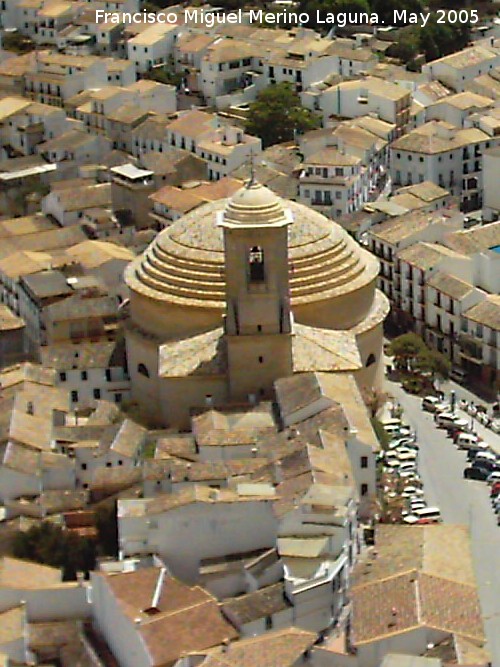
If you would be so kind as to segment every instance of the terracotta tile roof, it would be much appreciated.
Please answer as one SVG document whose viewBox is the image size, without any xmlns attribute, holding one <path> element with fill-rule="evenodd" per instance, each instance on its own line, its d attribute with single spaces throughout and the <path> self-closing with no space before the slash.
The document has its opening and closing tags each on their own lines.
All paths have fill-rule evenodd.
<svg viewBox="0 0 500 667">
<path fill-rule="evenodd" d="M 235 476 L 249 475 L 266 464 L 267 460 L 263 458 L 251 458 L 226 461 L 206 461 L 190 463 L 185 462 L 181 463 L 173 463 L 171 470 L 171 476 L 172 482 L 181 482 L 185 481 L 201 483 L 205 481 L 216 480 L 227 480 Z"/>
<path fill-rule="evenodd" d="M 354 585 L 352 589 L 353 607 L 353 643 L 357 644 L 374 641 L 421 625 L 453 634 L 460 634 L 483 643 L 484 634 L 467 529 L 461 526 L 439 524 L 434 526 L 379 526 L 376 535 L 377 557 L 359 564 L 354 571 Z"/>
<path fill-rule="evenodd" d="M 175 47 L 182 53 L 196 53 L 208 47 L 216 38 L 215 36 L 202 34 L 190 34 L 188 33 L 180 36 Z"/>
<path fill-rule="evenodd" d="M 160 459 L 173 457 L 190 461 L 194 461 L 197 457 L 196 446 L 194 438 L 192 435 L 184 434 L 174 434 L 159 438 L 156 445 L 155 458 Z"/>
<path fill-rule="evenodd" d="M 97 575 L 105 579 L 106 583 L 120 607 L 123 614 L 133 621 L 136 618 L 146 619 L 151 618 L 144 612 L 150 607 L 161 572 L 161 568 L 155 567 L 139 569 L 135 571 L 116 574 L 109 574 L 97 573 Z M 160 613 L 170 613 L 199 604 L 202 604 L 213 599 L 209 593 L 197 586 L 191 587 L 169 576 L 164 576 L 160 597 L 157 606 Z"/>
<path fill-rule="evenodd" d="M 184 654 L 210 648 L 237 637 L 237 632 L 223 617 L 214 598 L 200 587 L 190 587 L 169 576 L 165 576 L 159 568 L 144 568 L 134 572 L 111 575 L 97 574 L 105 578 L 106 582 L 124 614 L 132 621 L 141 620 L 134 626 L 142 638 L 152 659 L 152 667 L 168 667 Z M 161 590 L 156 607 L 150 612 L 155 591 L 160 584 Z"/>
<path fill-rule="evenodd" d="M 57 568 L 47 566 L 25 560 L 5 557 L 0 560 L 0 588 L 8 588 L 33 590 L 53 587 L 61 583 L 62 579 L 61 571 Z"/>
<path fill-rule="evenodd" d="M 195 192 L 189 189 L 183 189 L 171 185 L 167 185 L 151 195 L 150 198 L 153 202 L 163 205 L 173 210 L 182 214 L 186 213 L 195 208 L 204 202 L 200 199 Z"/>
<path fill-rule="evenodd" d="M 312 647 L 316 640 L 316 634 L 292 627 L 266 633 L 260 636 L 233 642 L 226 648 L 213 650 L 200 665 L 200 667 L 291 667 L 300 663 L 301 657 Z"/>
<path fill-rule="evenodd" d="M 159 375 L 163 377 L 183 377 L 189 375 L 219 375 L 225 373 L 227 367 L 226 348 L 223 329 L 218 328 L 213 330 L 178 341 L 164 343 L 160 349 L 160 362 Z"/>
<path fill-rule="evenodd" d="M 251 622 L 286 610 L 291 608 L 291 604 L 288 600 L 285 595 L 284 583 L 280 582 L 250 593 L 236 597 L 223 600 L 222 604 L 222 608 L 225 614 L 239 627 Z"/>
<path fill-rule="evenodd" d="M 193 484 L 176 492 L 159 495 L 151 499 L 147 499 L 136 505 L 122 506 L 120 510 L 122 516 L 153 516 L 173 511 L 179 508 L 198 503 L 207 505 L 219 503 L 260 502 L 274 501 L 275 495 L 267 493 L 267 487 L 261 486 L 262 494 L 258 495 L 244 495 L 230 489 L 215 489 L 199 484 Z"/>
<path fill-rule="evenodd" d="M 419 582 L 420 605 L 422 610 L 422 620 L 425 625 L 448 632 L 483 641 L 484 637 L 484 631 L 481 611 L 476 586 L 469 586 L 445 579 L 438 576 L 420 575 Z"/>
<path fill-rule="evenodd" d="M 382 580 L 394 574 L 407 572 L 416 569 L 433 576 L 442 576 L 469 585 L 474 584 L 475 578 L 468 538 L 468 531 L 465 526 L 445 524 L 426 526 L 383 525 L 377 526 L 376 540 L 378 556 L 368 561 L 370 565 L 361 563 L 354 571 L 353 578 L 356 584 Z M 451 552 L 454 558 L 448 557 Z"/>
<path fill-rule="evenodd" d="M 494 59 L 497 57 L 494 50 L 487 49 L 480 45 L 473 46 L 435 60 L 431 61 L 427 64 L 430 68 L 438 63 L 445 64 L 449 67 L 461 70 L 474 65 Z"/>
<path fill-rule="evenodd" d="M 458 252 L 466 254 L 470 254 L 487 250 L 500 244 L 500 221 L 480 226 L 474 227 L 468 230 L 457 231 L 444 237 L 444 243 L 450 248 Z"/>
<path fill-rule="evenodd" d="M 355 339 L 350 333 L 312 327 L 301 324 L 295 323 L 292 341 L 294 368 L 294 372 L 321 371 L 351 371 L 358 370 L 362 365 Z"/>
<path fill-rule="evenodd" d="M 488 141 L 489 137 L 486 133 L 476 128 L 471 128 L 459 129 L 448 123 L 443 121 L 432 120 L 397 139 L 391 146 L 391 150 L 400 150 L 432 155 L 450 151 L 478 143 Z"/>
<path fill-rule="evenodd" d="M 110 449 L 116 453 L 128 457 L 133 458 L 138 454 L 145 443 L 147 432 L 145 428 L 134 422 L 130 419 L 125 419 L 121 425 L 117 434 L 111 445 Z"/>
<path fill-rule="evenodd" d="M 353 166 L 361 163 L 361 159 L 341 152 L 335 148 L 331 147 L 327 147 L 311 155 L 304 160 L 304 165 L 314 165 L 341 166 Z"/>
<path fill-rule="evenodd" d="M 416 572 L 404 573 L 376 582 L 353 588 L 352 593 L 353 612 L 352 617 L 352 641 L 354 645 L 376 640 L 386 636 L 403 632 L 420 625 L 416 599 Z"/>
<path fill-rule="evenodd" d="M 79 190 L 70 189 L 58 190 L 56 196 L 63 210 L 67 212 L 82 210 L 98 207 L 105 207 L 111 205 L 111 184 L 103 184 L 91 185 L 77 189 Z"/>
<path fill-rule="evenodd" d="M 208 113 L 196 109 L 184 112 L 181 112 L 177 118 L 169 123 L 165 129 L 191 138 L 195 138 L 208 131 L 216 128 L 218 124 L 217 117 Z"/>
<path fill-rule="evenodd" d="M 434 243 L 419 242 L 411 245 L 404 249 L 399 251 L 397 255 L 399 259 L 424 271 L 432 269 L 438 265 L 443 259 L 451 257 L 459 258 L 462 256 L 457 253 L 444 246 Z"/>
<path fill-rule="evenodd" d="M 427 281 L 427 285 L 434 288 L 440 292 L 457 300 L 460 300 L 472 291 L 472 285 L 459 279 L 452 275 L 438 271 L 431 276 Z"/>
<path fill-rule="evenodd" d="M 25 612 L 23 606 L 18 606 L 0 613 L 0 645 L 9 645 L 10 643 L 15 644 L 24 638 L 25 630 Z"/>
<path fill-rule="evenodd" d="M 209 410 L 192 419 L 192 429 L 198 446 L 226 446 L 258 443 L 265 438 L 274 434 L 276 430 L 272 413 L 269 408 L 268 404 L 262 404 L 246 410 L 232 411 Z"/>
<path fill-rule="evenodd" d="M 282 417 L 286 417 L 303 408 L 307 407 L 323 398 L 323 392 L 316 373 L 311 372 L 307 372 L 293 375 L 287 378 L 278 379 L 275 383 L 275 389 Z"/>
<path fill-rule="evenodd" d="M 500 295 L 491 295 L 465 312 L 464 317 L 483 325 L 495 331 L 500 331 Z"/>
<path fill-rule="evenodd" d="M 13 313 L 8 306 L 4 304 L 0 304 L 0 331 L 10 331 L 14 330 L 21 329 L 25 326 L 24 320 Z"/>
<path fill-rule="evenodd" d="M 183 609 L 162 618 L 153 620 L 141 626 L 140 633 L 152 658 L 152 667 L 166 667 L 175 663 L 182 655 L 210 648 L 231 640 L 235 639 L 238 635 L 234 627 L 224 620 L 215 601 L 209 601 L 192 607 Z"/>
</svg>

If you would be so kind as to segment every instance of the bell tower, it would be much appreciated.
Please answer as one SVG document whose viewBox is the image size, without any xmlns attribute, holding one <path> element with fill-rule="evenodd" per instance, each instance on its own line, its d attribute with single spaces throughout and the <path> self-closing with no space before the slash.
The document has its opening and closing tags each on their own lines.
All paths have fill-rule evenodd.
<svg viewBox="0 0 500 667">
<path fill-rule="evenodd" d="M 270 397 L 274 380 L 290 375 L 293 370 L 288 258 L 288 227 L 293 221 L 291 212 L 284 207 L 280 199 L 267 188 L 252 180 L 234 195 L 221 215 L 218 223 L 224 234 L 226 297 L 225 327 L 228 358 L 229 392 L 232 399 L 246 401 L 252 395 L 259 397 Z"/>
</svg>

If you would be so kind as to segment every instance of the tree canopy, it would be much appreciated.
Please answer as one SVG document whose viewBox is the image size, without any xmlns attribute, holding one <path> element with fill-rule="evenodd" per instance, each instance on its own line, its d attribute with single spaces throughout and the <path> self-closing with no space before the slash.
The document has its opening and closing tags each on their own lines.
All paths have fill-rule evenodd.
<svg viewBox="0 0 500 667">
<path fill-rule="evenodd" d="M 444 355 L 427 347 L 422 338 L 416 334 L 411 332 L 402 335 L 394 339 L 390 344 L 389 351 L 394 357 L 395 364 L 398 369 L 418 375 L 427 375 L 434 379 L 438 376 L 445 378 L 447 377 L 450 369 L 450 362 Z"/>
<path fill-rule="evenodd" d="M 95 568 L 96 560 L 96 547 L 93 541 L 71 533 L 52 523 L 46 521 L 32 527 L 25 532 L 19 531 L 15 534 L 13 542 L 13 553 L 15 557 L 30 560 L 55 567 L 63 568 L 63 580 L 75 580 L 78 572 L 87 573 Z"/>
<path fill-rule="evenodd" d="M 295 132 L 302 132 L 319 127 L 319 118 L 313 113 L 301 106 L 300 98 L 289 83 L 280 83 L 266 88 L 258 94 L 257 99 L 250 106 L 245 128 L 247 132 L 261 138 L 264 147 L 274 144 L 293 140 Z"/>
<path fill-rule="evenodd" d="M 419 54 L 423 54 L 427 62 L 447 55 L 463 48 L 468 44 L 470 37 L 470 26 L 466 25 L 440 24 L 431 19 L 425 27 L 415 26 L 401 28 L 398 41 L 391 48 L 390 54 L 399 58 L 405 63 L 409 63 Z"/>
</svg>

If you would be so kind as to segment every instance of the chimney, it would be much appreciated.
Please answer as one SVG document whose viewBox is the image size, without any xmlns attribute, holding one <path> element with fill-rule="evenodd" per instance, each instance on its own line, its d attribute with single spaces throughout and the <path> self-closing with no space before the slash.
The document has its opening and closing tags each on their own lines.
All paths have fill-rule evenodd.
<svg viewBox="0 0 500 667">
<path fill-rule="evenodd" d="M 158 607 L 160 600 L 164 581 L 167 571 L 163 566 L 160 570 L 156 584 L 152 599 L 151 604 L 149 608 L 144 611 L 147 613 L 154 613 L 159 611 Z"/>
<path fill-rule="evenodd" d="M 226 126 L 223 130 L 222 144 L 226 146 L 231 146 L 242 142 L 242 132 L 238 128 L 231 126 Z"/>
<path fill-rule="evenodd" d="M 274 464 L 274 480 L 276 484 L 280 484 L 283 480 L 282 464 L 281 461 L 277 460 Z"/>
</svg>

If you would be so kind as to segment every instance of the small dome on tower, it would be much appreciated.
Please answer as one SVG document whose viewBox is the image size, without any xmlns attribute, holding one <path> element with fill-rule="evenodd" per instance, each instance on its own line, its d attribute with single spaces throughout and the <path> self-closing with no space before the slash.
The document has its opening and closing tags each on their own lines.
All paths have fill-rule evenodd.
<svg viewBox="0 0 500 667">
<path fill-rule="evenodd" d="M 238 190 L 229 201 L 223 213 L 221 226 L 252 226 L 267 225 L 280 226 L 292 222 L 289 212 L 285 208 L 281 199 L 268 188 L 257 182 L 250 181 L 247 185 Z"/>
</svg>

